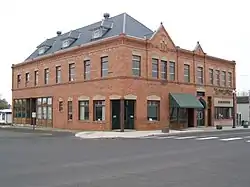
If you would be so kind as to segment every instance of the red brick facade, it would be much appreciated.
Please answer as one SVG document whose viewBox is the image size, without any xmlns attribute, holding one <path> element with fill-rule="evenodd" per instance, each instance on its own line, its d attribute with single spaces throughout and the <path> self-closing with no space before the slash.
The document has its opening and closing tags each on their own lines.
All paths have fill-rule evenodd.
<svg viewBox="0 0 250 187">
<path fill-rule="evenodd" d="M 189 93 L 195 96 L 198 89 L 206 92 L 204 99 L 207 102 L 208 97 L 232 98 L 231 91 L 236 87 L 235 82 L 235 62 L 209 56 L 205 54 L 200 46 L 194 51 L 186 50 L 175 46 L 168 34 L 162 25 L 151 39 L 141 39 L 122 35 L 75 48 L 66 50 L 50 55 L 39 57 L 33 60 L 14 65 L 12 77 L 13 81 L 13 102 L 15 99 L 28 98 L 52 97 L 52 103 L 53 109 L 52 116 L 52 123 L 53 127 L 58 128 L 92 130 L 112 130 L 111 109 L 110 100 L 124 98 L 136 100 L 135 109 L 135 130 L 161 129 L 165 127 L 169 127 L 169 93 Z M 175 62 L 175 81 L 169 81 L 169 66 L 167 66 L 167 72 L 168 80 L 161 80 L 161 78 L 152 78 L 152 58 L 162 59 Z M 228 75 L 226 81 L 226 86 L 219 87 L 210 84 L 209 69 L 213 69 L 232 73 L 232 86 L 228 85 Z M 153 99 L 160 100 L 160 121 L 148 121 L 147 116 L 147 100 Z M 105 121 L 93 121 L 93 100 L 102 100 L 105 99 Z M 80 97 L 89 100 L 89 121 L 84 121 L 79 120 L 79 112 L 78 101 Z M 137 55 L 141 57 L 141 77 L 135 77 L 132 74 L 132 55 Z M 101 79 L 101 63 L 100 59 L 103 55 L 108 57 L 108 76 Z M 84 80 L 84 68 L 83 63 L 84 59 L 90 59 L 91 65 L 90 76 L 90 80 Z M 197 85 L 197 66 L 203 67 L 204 71 L 204 85 Z M 69 63 L 74 62 L 76 67 L 75 72 L 76 76 L 74 82 L 69 82 Z M 184 83 L 184 64 L 188 64 L 190 68 L 190 83 Z M 56 66 L 60 65 L 62 70 L 62 82 L 57 85 L 55 80 L 56 76 Z M 68 121 L 67 101 L 71 99 L 73 106 L 73 119 Z M 44 69 L 49 68 L 49 85 L 44 85 Z M 39 76 L 38 85 L 34 86 L 34 73 L 37 69 Z M 25 73 L 30 72 L 30 79 L 26 86 L 25 82 Z M 63 101 L 63 110 L 59 112 L 59 101 Z M 208 120 L 207 110 L 205 110 L 205 126 Z M 21 81 L 18 86 L 17 77 L 20 73 Z M 212 116 L 214 116 L 214 110 L 212 106 Z M 159 73 L 162 71 L 159 63 Z M 15 117 L 14 122 L 19 123 Z M 214 118 L 212 118 L 212 124 L 214 124 Z"/>
</svg>

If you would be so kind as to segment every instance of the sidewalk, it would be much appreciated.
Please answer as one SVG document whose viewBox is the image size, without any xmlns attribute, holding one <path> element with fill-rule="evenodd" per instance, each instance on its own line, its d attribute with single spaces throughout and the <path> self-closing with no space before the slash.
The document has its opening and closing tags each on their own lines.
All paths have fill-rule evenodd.
<svg viewBox="0 0 250 187">
<path fill-rule="evenodd" d="M 109 138 L 137 138 L 151 136 L 166 136 L 192 133 L 199 132 L 219 132 L 217 131 L 223 132 L 228 131 L 243 130 L 247 130 L 247 128 L 245 129 L 243 127 L 239 127 L 233 128 L 230 126 L 226 127 L 222 127 L 224 128 L 222 130 L 218 130 L 214 127 L 193 128 L 189 128 L 184 130 L 177 131 L 179 130 L 170 130 L 169 133 L 164 133 L 160 130 L 150 131 L 131 131 L 133 130 L 123 132 L 117 131 L 87 131 L 76 133 L 75 136 L 80 138 L 87 139 Z"/>
<path fill-rule="evenodd" d="M 49 127 L 47 127 L 35 126 L 35 131 L 39 131 L 54 132 L 62 132 L 77 133 L 81 131 L 78 130 L 62 129 L 55 128 Z M 19 124 L 17 125 L 0 125 L 0 130 L 1 128 L 4 129 L 13 129 L 28 130 L 33 130 L 33 126 L 31 125 L 25 125 Z"/>
<path fill-rule="evenodd" d="M 163 133 L 161 130 L 147 131 L 145 131 L 125 130 L 125 132 L 120 132 L 119 130 L 113 131 L 82 131 L 78 130 L 60 129 L 48 127 L 42 127 L 36 126 L 35 131 L 52 132 L 58 132 L 73 133 L 77 137 L 85 139 L 89 139 L 108 138 L 137 138 L 151 136 L 169 136 L 183 134 L 209 132 L 226 132 L 231 131 L 246 130 L 250 130 L 250 128 L 243 128 L 242 126 L 238 126 L 235 128 L 230 127 L 232 126 L 224 126 L 222 130 L 218 130 L 214 127 L 206 127 L 190 128 L 182 130 L 171 130 L 167 133 Z M 33 130 L 33 129 L 31 125 L 23 125 L 17 124 L 19 125 L 0 125 L 0 130 L 1 128 L 6 129 L 27 130 Z"/>
</svg>

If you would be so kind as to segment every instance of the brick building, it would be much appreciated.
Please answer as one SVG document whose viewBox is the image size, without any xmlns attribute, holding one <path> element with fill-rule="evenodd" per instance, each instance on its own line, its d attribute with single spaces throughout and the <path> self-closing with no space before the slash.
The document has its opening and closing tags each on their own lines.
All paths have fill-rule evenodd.
<svg viewBox="0 0 250 187">
<path fill-rule="evenodd" d="M 41 43 L 33 53 L 23 62 L 12 66 L 13 122 L 19 124 L 31 124 L 32 112 L 36 112 L 35 120 L 37 125 L 59 128 L 91 130 L 109 130 L 123 128 L 141 130 L 172 128 L 171 129 L 201 126 L 212 126 L 220 123 L 232 125 L 233 96 L 232 92 L 235 88 L 235 62 L 206 55 L 198 41 L 194 50 L 189 50 L 176 46 L 161 23 L 159 28 L 154 32 L 132 17 L 125 13 L 112 17 L 106 13 L 101 21 L 82 28 L 65 33 L 57 32 L 56 36 Z"/>
</svg>

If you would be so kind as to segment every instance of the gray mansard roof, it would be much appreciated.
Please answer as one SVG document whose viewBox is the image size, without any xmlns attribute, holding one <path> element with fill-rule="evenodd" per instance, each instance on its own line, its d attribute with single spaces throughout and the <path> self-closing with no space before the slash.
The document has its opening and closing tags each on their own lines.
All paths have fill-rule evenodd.
<svg viewBox="0 0 250 187">
<path fill-rule="evenodd" d="M 68 48 L 74 47 L 79 45 L 86 44 L 93 41 L 92 36 L 93 31 L 98 28 L 104 28 L 103 36 L 93 40 L 97 40 L 110 37 L 117 36 L 122 33 L 127 35 L 142 38 L 148 37 L 146 38 L 152 37 L 153 31 L 148 28 L 138 21 L 132 17 L 125 13 L 119 15 L 112 17 L 107 17 L 100 21 L 84 27 L 59 35 L 53 38 L 48 39 L 40 44 L 37 48 L 26 60 L 30 60 L 31 59 L 58 51 L 62 49 L 62 41 L 66 39 L 70 39 L 71 43 Z M 39 49 L 43 47 L 47 48 L 43 54 L 39 54 Z"/>
</svg>

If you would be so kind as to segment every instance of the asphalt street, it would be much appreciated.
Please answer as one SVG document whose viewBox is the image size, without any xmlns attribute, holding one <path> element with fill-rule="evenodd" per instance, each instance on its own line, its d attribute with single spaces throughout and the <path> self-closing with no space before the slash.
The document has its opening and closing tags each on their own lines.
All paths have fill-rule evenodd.
<svg viewBox="0 0 250 187">
<path fill-rule="evenodd" d="M 183 135 L 179 136 L 157 137 L 133 139 L 106 139 L 86 140 L 77 138 L 69 133 L 58 133 L 5 130 L 0 129 L 0 186 L 7 187 L 111 187 L 125 187 L 129 186 L 138 187 L 209 187 L 213 186 L 218 187 L 249 187 L 250 183 L 250 131 L 229 132 Z"/>
</svg>

